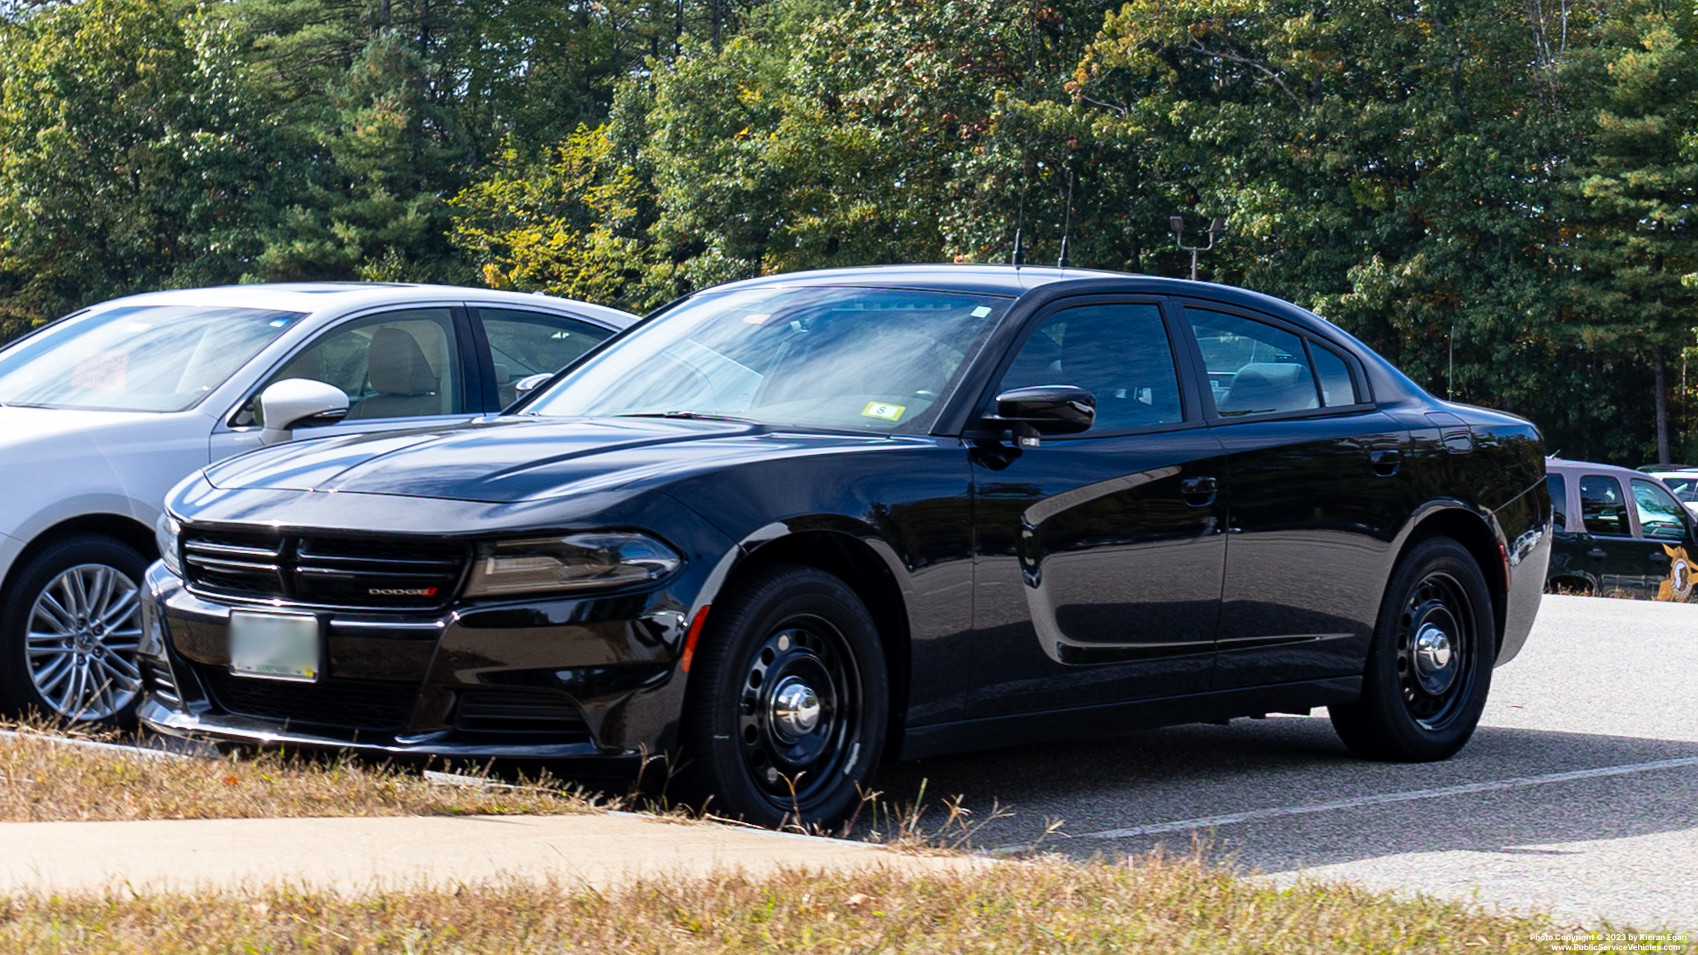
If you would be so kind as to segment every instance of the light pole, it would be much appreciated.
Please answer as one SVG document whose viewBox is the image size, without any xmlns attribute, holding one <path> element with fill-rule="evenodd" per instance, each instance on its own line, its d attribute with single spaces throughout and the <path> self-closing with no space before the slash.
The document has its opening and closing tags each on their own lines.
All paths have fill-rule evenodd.
<svg viewBox="0 0 1698 955">
<path fill-rule="evenodd" d="M 1207 229 L 1208 244 L 1203 246 L 1186 246 L 1183 241 L 1185 224 L 1183 215 L 1172 215 L 1170 219 L 1170 227 L 1181 250 L 1191 252 L 1191 264 L 1190 277 L 1194 282 L 1197 278 L 1198 260 L 1198 252 L 1211 250 L 1224 233 L 1225 223 L 1223 218 L 1217 217 L 1212 219 Z"/>
</svg>

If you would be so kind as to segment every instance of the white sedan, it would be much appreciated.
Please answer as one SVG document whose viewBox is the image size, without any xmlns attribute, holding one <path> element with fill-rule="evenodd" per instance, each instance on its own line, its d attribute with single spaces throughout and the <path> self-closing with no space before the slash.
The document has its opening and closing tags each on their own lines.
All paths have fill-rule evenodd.
<svg viewBox="0 0 1698 955">
<path fill-rule="evenodd" d="M 156 556 L 155 527 L 165 492 L 183 476 L 218 459 L 292 437 L 431 426 L 492 414 L 511 402 L 524 379 L 556 371 L 637 318 L 620 310 L 548 297 L 437 286 L 321 283 L 242 286 L 145 294 L 107 302 L 56 321 L 0 349 L 0 711 L 36 710 L 58 719 L 123 724 L 130 720 L 140 683 L 134 657 L 141 631 L 138 586 L 145 568 Z"/>
</svg>

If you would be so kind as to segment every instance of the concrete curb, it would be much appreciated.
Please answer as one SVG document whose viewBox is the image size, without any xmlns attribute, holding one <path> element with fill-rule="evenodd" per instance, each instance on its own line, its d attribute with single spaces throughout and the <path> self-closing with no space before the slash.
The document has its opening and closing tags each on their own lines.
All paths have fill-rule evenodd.
<svg viewBox="0 0 1698 955">
<path fill-rule="evenodd" d="M 623 813 L 600 813 L 556 816 L 521 816 L 167 820 L 130 822 L 0 823 L 0 894 L 135 892 L 239 891 L 280 885 L 360 895 L 419 886 L 497 885 L 516 881 L 602 889 L 641 879 L 703 878 L 737 872 L 756 876 L 779 871 L 837 871 L 888 867 L 910 874 L 963 872 L 998 863 L 980 858 L 906 854 L 863 843 Z"/>
</svg>

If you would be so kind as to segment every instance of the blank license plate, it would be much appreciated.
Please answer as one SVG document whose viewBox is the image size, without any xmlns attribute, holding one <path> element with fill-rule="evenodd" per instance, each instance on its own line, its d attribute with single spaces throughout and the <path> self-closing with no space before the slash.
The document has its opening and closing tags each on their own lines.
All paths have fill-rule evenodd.
<svg viewBox="0 0 1698 955">
<path fill-rule="evenodd" d="M 240 676 L 309 682 L 317 680 L 320 670 L 320 626 L 317 617 L 308 615 L 232 612 L 230 616 L 230 671 Z"/>
</svg>

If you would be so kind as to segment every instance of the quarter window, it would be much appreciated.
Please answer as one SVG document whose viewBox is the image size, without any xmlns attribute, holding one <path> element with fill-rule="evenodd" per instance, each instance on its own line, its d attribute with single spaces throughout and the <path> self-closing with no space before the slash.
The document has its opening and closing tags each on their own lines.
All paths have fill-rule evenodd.
<svg viewBox="0 0 1698 955">
<path fill-rule="evenodd" d="M 1616 478 L 1599 475 L 1588 475 L 1581 478 L 1580 487 L 1582 518 L 1588 532 L 1608 536 L 1632 537 L 1625 499 L 1620 482 Z"/>
<path fill-rule="evenodd" d="M 1067 308 L 1044 319 L 1023 346 L 1003 378 L 998 392 L 1028 386 L 1066 384 L 1089 390 L 1097 400 L 1097 416 L 1092 430 L 1111 431 L 1133 429 L 1183 421 L 1183 415 L 1174 358 L 1159 307 L 1152 304 L 1108 304 Z"/>
<path fill-rule="evenodd" d="M 1643 480 L 1633 480 L 1632 488 L 1642 536 L 1653 539 L 1668 540 L 1684 540 L 1686 536 L 1685 508 L 1662 488 Z"/>
<path fill-rule="evenodd" d="M 1347 406 L 1357 404 L 1359 400 L 1352 377 L 1344 359 L 1329 348 L 1311 340 L 1310 352 L 1321 389 L 1323 406 L 1332 407 Z"/>
<path fill-rule="evenodd" d="M 1188 308 L 1194 333 L 1202 352 L 1216 409 L 1220 417 L 1231 418 L 1298 411 L 1320 407 L 1320 394 L 1301 337 L 1261 322 L 1227 314 Z"/>
</svg>

